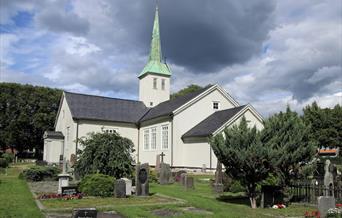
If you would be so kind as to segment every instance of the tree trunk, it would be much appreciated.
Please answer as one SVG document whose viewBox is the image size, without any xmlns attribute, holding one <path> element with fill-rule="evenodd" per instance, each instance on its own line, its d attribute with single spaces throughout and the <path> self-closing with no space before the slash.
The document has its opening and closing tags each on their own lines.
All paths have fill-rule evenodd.
<svg viewBox="0 0 342 218">
<path fill-rule="evenodd" d="M 251 206 L 253 209 L 257 208 L 256 201 L 256 197 L 250 197 L 250 200 Z"/>
</svg>

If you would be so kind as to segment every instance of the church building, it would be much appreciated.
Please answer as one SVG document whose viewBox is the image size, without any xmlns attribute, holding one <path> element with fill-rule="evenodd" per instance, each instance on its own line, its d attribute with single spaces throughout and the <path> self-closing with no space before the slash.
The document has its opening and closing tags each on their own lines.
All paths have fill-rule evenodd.
<svg viewBox="0 0 342 218">
<path fill-rule="evenodd" d="M 160 39 L 158 7 L 156 8 L 149 59 L 146 65 L 138 76 L 139 82 L 139 101 L 82 94 L 64 91 L 61 100 L 55 123 L 55 131 L 45 131 L 44 136 L 44 154 L 43 159 L 49 163 L 57 163 L 64 158 L 68 161 L 71 157 L 75 155 L 77 150 L 82 148 L 76 139 L 87 136 L 89 132 L 118 132 L 121 136 L 131 139 L 134 144 L 135 153 L 132 154 L 136 162 L 147 163 L 154 166 L 156 162 L 156 156 L 161 153 L 165 154 L 164 161 L 175 168 L 201 168 L 205 166 L 212 169 L 216 167 L 217 159 L 208 142 L 209 137 L 221 133 L 224 128 L 237 124 L 244 115 L 250 127 L 255 126 L 259 129 L 263 128 L 263 120 L 259 113 L 249 104 L 241 105 L 235 100 L 220 86 L 216 84 L 174 99 L 170 99 L 171 71 L 169 67 L 162 59 Z"/>
</svg>

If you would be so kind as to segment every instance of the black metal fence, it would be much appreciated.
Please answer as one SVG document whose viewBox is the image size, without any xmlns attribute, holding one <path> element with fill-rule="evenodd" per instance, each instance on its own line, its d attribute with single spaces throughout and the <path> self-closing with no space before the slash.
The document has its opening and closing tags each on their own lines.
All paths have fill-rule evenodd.
<svg viewBox="0 0 342 218">
<path fill-rule="evenodd" d="M 342 188 L 340 187 L 332 187 L 328 188 L 323 185 L 319 185 L 307 183 L 297 183 L 289 186 L 289 191 L 292 197 L 291 200 L 293 202 L 303 202 L 308 203 L 317 204 L 317 197 L 322 196 L 334 196 L 336 200 L 336 203 L 342 203 Z"/>
</svg>

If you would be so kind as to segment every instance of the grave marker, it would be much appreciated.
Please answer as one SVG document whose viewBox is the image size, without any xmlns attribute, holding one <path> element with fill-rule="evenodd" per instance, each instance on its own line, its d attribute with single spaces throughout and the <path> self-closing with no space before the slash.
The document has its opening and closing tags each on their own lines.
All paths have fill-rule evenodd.
<svg viewBox="0 0 342 218">
<path fill-rule="evenodd" d="M 145 163 L 141 165 L 139 164 L 137 164 L 136 169 L 136 195 L 139 196 L 149 196 L 149 164 L 147 163 Z"/>
</svg>

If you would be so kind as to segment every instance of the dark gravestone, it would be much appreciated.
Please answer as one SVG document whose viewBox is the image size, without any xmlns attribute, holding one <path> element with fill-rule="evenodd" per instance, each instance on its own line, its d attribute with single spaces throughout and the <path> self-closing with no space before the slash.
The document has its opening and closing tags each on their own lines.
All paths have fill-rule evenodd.
<svg viewBox="0 0 342 218">
<path fill-rule="evenodd" d="M 185 188 L 186 190 L 190 189 L 194 189 L 194 178 L 195 177 L 185 176 Z"/>
<path fill-rule="evenodd" d="M 279 186 L 262 186 L 261 207 L 262 208 L 264 208 L 271 207 L 276 204 L 283 204 L 284 202 L 284 196 L 282 192 L 282 188 Z"/>
<path fill-rule="evenodd" d="M 170 183 L 171 175 L 171 169 L 169 164 L 164 163 L 160 163 L 160 168 L 159 179 L 159 183 L 162 185 L 168 184 Z"/>
<path fill-rule="evenodd" d="M 125 180 L 121 179 L 117 179 L 115 183 L 115 197 L 118 198 L 125 198 L 126 196 L 126 185 Z"/>
<path fill-rule="evenodd" d="M 79 209 L 74 209 L 72 215 L 73 218 L 96 218 L 97 216 L 97 212 L 96 208 L 77 208 Z"/>
<path fill-rule="evenodd" d="M 136 169 L 136 195 L 139 196 L 148 196 L 149 194 L 149 177 L 148 179 L 149 173 L 149 167 L 148 163 L 145 163 L 141 165 L 139 164 L 137 164 Z"/>
<path fill-rule="evenodd" d="M 215 194 L 216 193 L 222 193 L 224 192 L 223 179 L 222 165 L 218 160 L 215 174 L 215 181 L 213 186 Z"/>
<path fill-rule="evenodd" d="M 61 187 L 62 191 L 62 195 L 74 195 L 79 193 L 78 190 L 77 186 L 64 186 L 66 187 Z"/>
</svg>

